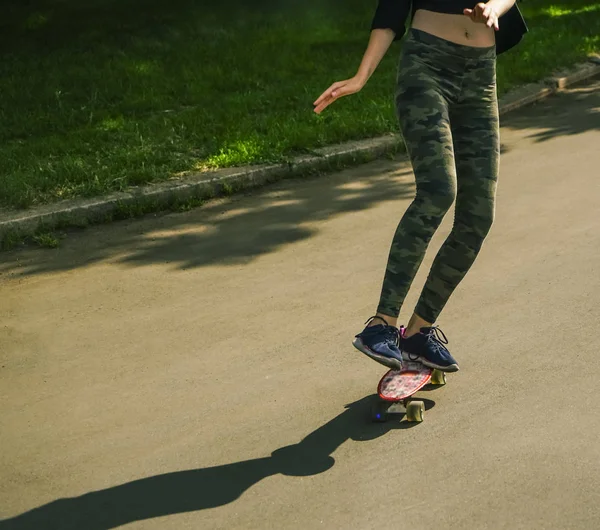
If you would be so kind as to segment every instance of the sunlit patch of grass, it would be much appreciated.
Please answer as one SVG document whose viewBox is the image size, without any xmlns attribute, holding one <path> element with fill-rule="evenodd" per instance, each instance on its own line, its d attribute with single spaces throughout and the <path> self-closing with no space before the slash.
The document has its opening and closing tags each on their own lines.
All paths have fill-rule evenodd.
<svg viewBox="0 0 600 530">
<path fill-rule="evenodd" d="M 229 144 L 225 147 L 220 149 L 217 154 L 206 158 L 205 162 L 195 165 L 197 169 L 213 168 L 233 166 L 246 164 L 257 159 L 260 155 L 265 153 L 269 149 L 261 141 L 255 138 L 248 138 L 250 139 L 236 141 Z"/>
<path fill-rule="evenodd" d="M 98 129 L 106 131 L 115 131 L 120 130 L 124 128 L 125 121 L 123 117 L 121 116 L 114 118 L 110 118 L 108 117 L 102 120 L 98 125 Z"/>
<path fill-rule="evenodd" d="M 584 13 L 596 11 L 600 11 L 600 4 L 596 3 L 595 4 L 587 6 L 582 7 L 577 9 L 561 7 L 562 6 L 550 6 L 546 8 L 541 9 L 541 13 L 545 14 L 552 17 L 558 17 L 572 15 L 576 15 Z"/>
<path fill-rule="evenodd" d="M 13 2 L 0 19 L 0 42 L 3 47 L 0 108 L 0 206 L 23 208 L 63 199 L 92 196 L 188 174 L 192 171 L 247 164 L 280 162 L 331 144 L 398 131 L 393 95 L 400 44 L 394 44 L 362 92 L 338 101 L 318 117 L 312 110 L 312 102 L 333 82 L 354 74 L 367 44 L 370 22 L 376 3 L 359 0 L 308 0 L 298 3 L 269 0 L 218 2 L 214 0 L 135 0 L 80 2 L 61 0 L 50 11 Z M 600 49 L 600 5 L 586 0 L 529 0 L 520 5 L 531 30 L 519 46 L 498 58 L 498 87 L 500 96 L 520 83 L 536 81 Z"/>
</svg>

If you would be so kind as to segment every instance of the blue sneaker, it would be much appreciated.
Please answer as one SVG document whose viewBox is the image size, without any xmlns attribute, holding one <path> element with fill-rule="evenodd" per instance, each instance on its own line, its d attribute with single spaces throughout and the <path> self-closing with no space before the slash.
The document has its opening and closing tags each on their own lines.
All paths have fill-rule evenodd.
<svg viewBox="0 0 600 530">
<path fill-rule="evenodd" d="M 446 372 L 455 372 L 459 370 L 458 364 L 445 346 L 449 342 L 444 333 L 436 326 L 421 328 L 420 333 L 417 333 L 408 338 L 404 338 L 405 328 L 400 328 L 400 340 L 399 344 L 402 351 L 404 360 L 417 361 L 428 367 L 440 370 Z"/>
<path fill-rule="evenodd" d="M 367 327 L 359 334 L 354 339 L 353 344 L 357 349 L 379 363 L 395 370 L 400 370 L 402 367 L 402 355 L 399 348 L 400 332 L 396 327 L 389 325 L 381 319 L 385 323 L 368 327 L 368 325 L 372 320 L 379 317 L 372 317 L 366 322 Z"/>
</svg>

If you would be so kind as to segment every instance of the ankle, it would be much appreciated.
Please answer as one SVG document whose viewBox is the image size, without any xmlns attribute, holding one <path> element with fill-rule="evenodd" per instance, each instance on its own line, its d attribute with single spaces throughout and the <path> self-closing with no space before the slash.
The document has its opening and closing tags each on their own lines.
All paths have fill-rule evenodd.
<svg viewBox="0 0 600 530">
<path fill-rule="evenodd" d="M 409 338 L 418 333 L 420 333 L 420 328 L 414 328 L 408 327 L 403 329 L 402 337 L 406 339 Z"/>
<path fill-rule="evenodd" d="M 404 338 L 408 338 L 420 332 L 423 327 L 429 327 L 433 325 L 424 319 L 419 316 L 414 312 L 407 326 L 404 331 L 403 336 Z"/>
<path fill-rule="evenodd" d="M 372 319 L 370 323 L 369 321 L 368 327 L 385 324 L 390 326 L 397 327 L 397 317 L 393 317 L 379 313 L 377 313 Z"/>
</svg>

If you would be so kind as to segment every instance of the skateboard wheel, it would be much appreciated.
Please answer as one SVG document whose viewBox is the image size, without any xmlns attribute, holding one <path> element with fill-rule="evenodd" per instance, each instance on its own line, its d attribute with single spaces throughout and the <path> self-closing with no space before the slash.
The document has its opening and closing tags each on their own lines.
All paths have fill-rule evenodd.
<svg viewBox="0 0 600 530">
<path fill-rule="evenodd" d="M 380 401 L 373 404 L 371 408 L 371 420 L 374 422 L 380 422 L 382 423 L 388 421 L 388 409 L 391 404 L 384 402 Z"/>
<path fill-rule="evenodd" d="M 431 382 L 432 385 L 445 385 L 446 383 L 446 373 L 436 369 L 434 369 L 432 373 Z"/>
<path fill-rule="evenodd" d="M 425 410 L 425 406 L 423 401 L 413 401 L 408 403 L 406 407 L 406 417 L 407 421 L 412 422 L 422 422 L 423 420 Z"/>
</svg>

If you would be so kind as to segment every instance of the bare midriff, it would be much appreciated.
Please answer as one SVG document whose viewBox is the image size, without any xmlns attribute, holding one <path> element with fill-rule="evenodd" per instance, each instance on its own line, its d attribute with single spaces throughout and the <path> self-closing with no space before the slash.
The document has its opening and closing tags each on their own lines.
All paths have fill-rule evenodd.
<svg viewBox="0 0 600 530">
<path fill-rule="evenodd" d="M 458 44 L 475 47 L 489 47 L 495 45 L 495 30 L 482 23 L 475 23 L 468 17 L 462 14 L 452 14 L 440 13 L 419 9 L 414 15 L 411 27 L 434 35 L 441 38 Z"/>
</svg>

